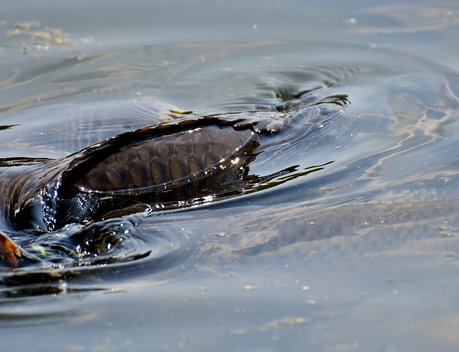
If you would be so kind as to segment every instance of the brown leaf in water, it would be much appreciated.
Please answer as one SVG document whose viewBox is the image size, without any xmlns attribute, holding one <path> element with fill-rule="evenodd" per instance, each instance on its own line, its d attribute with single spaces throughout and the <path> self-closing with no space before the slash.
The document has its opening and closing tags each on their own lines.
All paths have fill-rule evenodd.
<svg viewBox="0 0 459 352">
<path fill-rule="evenodd" d="M 18 264 L 18 260 L 21 256 L 21 251 L 19 246 L 8 236 L 0 231 L 0 256 L 3 262 L 11 267 L 15 268 Z"/>
</svg>

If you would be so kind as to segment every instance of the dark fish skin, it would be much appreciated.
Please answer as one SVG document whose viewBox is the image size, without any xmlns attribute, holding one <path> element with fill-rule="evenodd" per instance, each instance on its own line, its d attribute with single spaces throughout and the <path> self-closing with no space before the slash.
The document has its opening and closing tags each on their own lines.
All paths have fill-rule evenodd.
<svg viewBox="0 0 459 352">
<path fill-rule="evenodd" d="M 289 139 L 307 135 L 319 130 L 325 120 L 334 119 L 348 103 L 347 97 L 339 95 L 305 102 L 301 99 L 293 106 L 278 107 L 264 111 L 251 111 L 201 116 L 184 117 L 147 127 L 122 133 L 63 158 L 35 165 L 26 165 L 7 172 L 3 169 L 0 175 L 0 213 L 4 227 L 19 230 L 33 229 L 45 232 L 58 229 L 70 223 L 86 224 L 112 217 L 128 214 L 143 208 L 158 206 L 162 208 L 183 207 L 198 198 L 231 195 L 246 187 L 252 176 L 248 174 L 250 164 L 260 151 L 258 147 L 280 142 L 269 136 L 289 127 L 290 132 L 281 137 Z"/>
<path fill-rule="evenodd" d="M 225 171 L 226 175 L 231 173 L 230 169 L 239 169 L 247 164 L 247 157 L 256 146 L 258 137 L 251 129 L 236 130 L 231 126 L 224 126 L 215 121 L 207 121 L 205 125 L 201 120 L 182 126 L 186 127 L 173 133 L 156 136 L 152 138 L 149 134 L 156 132 L 155 128 L 142 130 L 118 137 L 121 143 L 113 143 L 118 141 L 112 140 L 98 148 L 74 160 L 69 166 L 69 171 L 64 174 L 63 181 L 64 187 L 68 189 L 72 188 L 79 192 L 92 192 L 102 194 L 127 194 L 132 195 L 157 191 L 161 192 L 170 189 L 192 184 L 217 173 Z M 67 179 L 76 181 L 71 185 Z"/>
<path fill-rule="evenodd" d="M 35 171 L 26 169 L 20 172 L 11 172 L 0 174 L 0 221 L 4 229 L 24 229 L 23 223 L 29 223 L 30 219 L 24 219 L 30 216 L 35 217 L 31 214 L 32 210 L 31 203 L 35 203 L 35 198 L 41 188 L 41 184 Z"/>
<path fill-rule="evenodd" d="M 0 177 L 1 205 L 0 210 L 4 224 L 16 230 L 37 229 L 44 232 L 60 228 L 69 223 L 87 223 L 127 214 L 150 205 L 175 204 L 206 196 L 234 191 L 244 186 L 249 164 L 256 156 L 260 134 L 254 131 L 255 122 L 236 119 L 230 121 L 210 116 L 153 126 L 126 132 L 87 148 L 68 157 L 35 167 L 29 167 L 20 172 L 11 172 Z"/>
</svg>

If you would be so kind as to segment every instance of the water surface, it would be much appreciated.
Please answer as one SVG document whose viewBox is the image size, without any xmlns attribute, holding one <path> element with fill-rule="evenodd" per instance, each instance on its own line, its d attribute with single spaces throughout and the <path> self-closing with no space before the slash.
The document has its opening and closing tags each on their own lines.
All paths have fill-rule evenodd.
<svg viewBox="0 0 459 352">
<path fill-rule="evenodd" d="M 268 140 L 249 170 L 259 176 L 295 166 L 292 177 L 274 179 L 280 184 L 189 208 L 138 213 L 115 221 L 129 229 L 132 248 L 152 251 L 148 257 L 127 263 L 87 266 L 83 260 L 77 269 L 1 269 L 0 304 L 0 337 L 5 351 L 21 350 L 31 346 L 40 351 L 68 350 L 85 351 L 193 350 L 276 351 L 286 350 L 357 351 L 448 351 L 458 349 L 457 327 L 459 314 L 457 303 L 458 245 L 459 89 L 456 42 L 459 18 L 459 7 L 452 1 L 407 1 L 381 4 L 375 1 L 330 1 L 320 4 L 310 1 L 235 1 L 135 1 L 127 8 L 122 1 L 99 1 L 94 4 L 47 1 L 36 3 L 6 1 L 2 6 L 0 48 L 0 130 L 2 170 L 11 168 L 11 160 L 59 158 L 123 131 L 164 121 L 163 112 L 177 109 L 201 115 L 247 111 L 266 111 L 311 90 L 320 97 L 346 95 L 350 104 L 323 127 L 308 134 L 280 134 Z M 52 241 L 73 231 L 72 227 L 64 232 L 43 237 L 40 241 Z"/>
</svg>

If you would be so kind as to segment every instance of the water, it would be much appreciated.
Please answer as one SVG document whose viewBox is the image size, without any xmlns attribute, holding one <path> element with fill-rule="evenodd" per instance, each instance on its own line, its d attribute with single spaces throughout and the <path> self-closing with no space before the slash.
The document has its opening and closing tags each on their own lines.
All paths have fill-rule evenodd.
<svg viewBox="0 0 459 352">
<path fill-rule="evenodd" d="M 213 350 L 255 351 L 300 350 L 448 351 L 457 349 L 458 239 L 458 87 L 456 42 L 459 8 L 454 2 L 405 1 L 381 4 L 375 1 L 258 1 L 141 2 L 99 1 L 94 4 L 45 1 L 38 3 L 3 1 L 0 46 L 0 117 L 1 159 L 7 163 L 60 158 L 117 133 L 162 121 L 161 112 L 175 108 L 200 114 L 269 109 L 313 88 L 321 97 L 346 94 L 351 104 L 329 124 L 305 136 L 281 134 L 265 141 L 263 152 L 249 167 L 254 174 L 263 175 L 296 165 L 292 178 L 276 179 L 280 185 L 190 208 L 148 214 L 141 212 L 114 222 L 131 230 L 129 249 L 151 251 L 150 255 L 139 260 L 99 266 L 82 266 L 72 269 L 10 271 L 3 267 L 0 306 L 0 340 L 4 351 L 22 350 L 31 346 L 40 351 Z M 39 238 L 38 243 L 56 240 L 56 233 Z M 75 231 L 75 225 L 57 234 L 64 237 Z M 86 113 L 100 117 L 85 120 Z"/>
</svg>

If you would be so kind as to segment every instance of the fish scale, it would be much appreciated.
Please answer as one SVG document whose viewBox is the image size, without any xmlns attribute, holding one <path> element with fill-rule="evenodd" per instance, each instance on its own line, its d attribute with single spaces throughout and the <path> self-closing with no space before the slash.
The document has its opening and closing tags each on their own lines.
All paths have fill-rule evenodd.
<svg viewBox="0 0 459 352">
<path fill-rule="evenodd" d="M 68 182 L 66 188 L 73 187 L 79 191 L 106 194 L 121 194 L 125 193 L 134 194 L 180 187 L 207 177 L 211 174 L 225 170 L 226 174 L 231 174 L 227 169 L 244 167 L 250 145 L 257 141 L 258 137 L 251 129 L 237 130 L 230 126 L 218 126 L 218 121 L 214 120 L 215 125 L 209 125 L 196 128 L 195 124 L 187 125 L 185 130 L 174 133 L 138 141 L 132 144 L 128 141 L 119 147 L 114 147 L 112 151 L 99 156 L 98 149 L 91 153 L 73 159 L 69 167 L 71 169 L 77 168 L 78 172 L 69 172 L 76 175 L 65 175 L 64 178 L 76 178 L 71 186 Z M 115 142 L 112 140 L 107 142 L 108 147 Z M 132 132 L 131 136 L 135 136 L 136 132 Z M 200 122 L 195 122 L 198 127 Z"/>
</svg>

